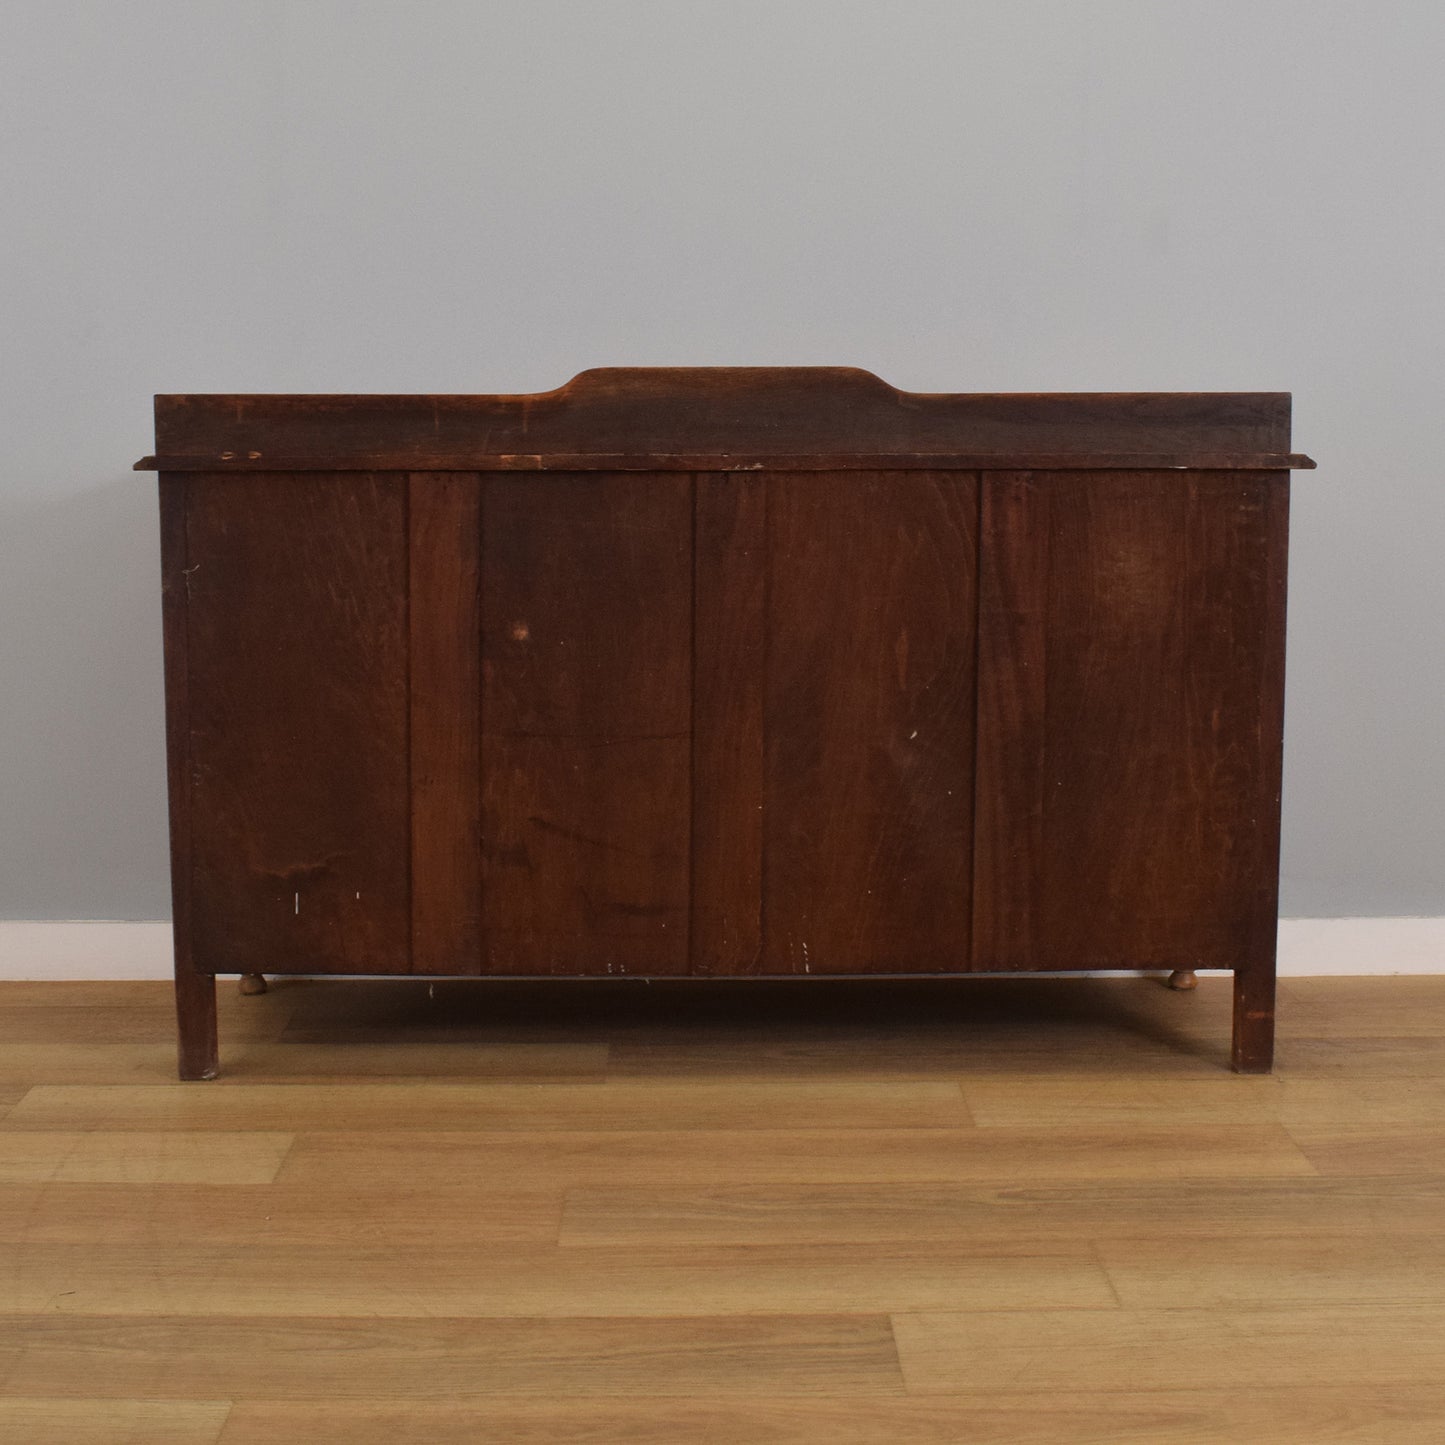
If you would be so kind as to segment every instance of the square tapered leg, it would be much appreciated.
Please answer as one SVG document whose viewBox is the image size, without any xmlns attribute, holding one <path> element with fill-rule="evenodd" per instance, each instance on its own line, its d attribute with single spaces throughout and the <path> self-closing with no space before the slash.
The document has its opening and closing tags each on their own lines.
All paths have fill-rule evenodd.
<svg viewBox="0 0 1445 1445">
<path fill-rule="evenodd" d="M 219 1069 L 215 979 L 213 975 L 199 973 L 184 965 L 177 967 L 175 983 L 179 1045 L 179 1077 L 183 1080 L 205 1080 L 215 1078 Z"/>
</svg>

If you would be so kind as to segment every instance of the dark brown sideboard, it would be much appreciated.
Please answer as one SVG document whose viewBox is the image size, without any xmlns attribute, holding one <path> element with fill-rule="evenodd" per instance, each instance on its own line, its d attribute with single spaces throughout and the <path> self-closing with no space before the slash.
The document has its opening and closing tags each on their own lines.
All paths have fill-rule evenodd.
<svg viewBox="0 0 1445 1445">
<path fill-rule="evenodd" d="M 216 1074 L 215 974 L 763 976 L 905 975 L 1030 970 L 1234 970 L 1234 1067 L 1267 1072 L 1272 1056 L 1289 469 L 1313 464 L 1291 453 L 1288 394 L 910 394 L 851 368 L 593 369 L 552 393 L 503 396 L 158 396 L 155 423 L 160 492 L 176 974 L 182 1078 Z"/>
</svg>

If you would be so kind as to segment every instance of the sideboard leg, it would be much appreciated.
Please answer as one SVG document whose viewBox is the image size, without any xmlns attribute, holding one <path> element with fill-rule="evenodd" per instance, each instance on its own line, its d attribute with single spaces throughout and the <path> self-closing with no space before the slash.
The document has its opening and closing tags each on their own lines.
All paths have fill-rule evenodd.
<svg viewBox="0 0 1445 1445">
<path fill-rule="evenodd" d="M 175 985 L 179 1042 L 179 1077 L 183 1080 L 209 1080 L 219 1072 L 215 976 L 192 971 L 189 967 L 179 967 L 176 972 Z"/>
<path fill-rule="evenodd" d="M 1272 968 L 1240 969 L 1234 973 L 1232 1065 L 1236 1072 L 1246 1074 L 1267 1074 L 1272 1070 L 1275 1026 L 1275 974 Z"/>
<path fill-rule="evenodd" d="M 259 973 L 250 973 L 239 976 L 238 993 L 243 996 L 255 996 L 267 993 L 267 984 L 264 975 Z"/>
<path fill-rule="evenodd" d="M 1196 971 L 1189 969 L 1178 969 L 1171 972 L 1168 979 L 1168 986 L 1177 991 L 1188 991 L 1197 988 L 1198 982 Z"/>
</svg>

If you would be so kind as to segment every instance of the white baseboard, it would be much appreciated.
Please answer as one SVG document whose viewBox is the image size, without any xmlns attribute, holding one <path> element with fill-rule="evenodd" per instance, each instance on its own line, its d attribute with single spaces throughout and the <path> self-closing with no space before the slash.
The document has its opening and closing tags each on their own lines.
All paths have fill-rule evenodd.
<svg viewBox="0 0 1445 1445">
<path fill-rule="evenodd" d="M 171 978 L 171 927 L 167 921 L 0 921 L 0 980 L 143 980 Z M 1279 971 L 1282 977 L 1445 973 L 1445 917 L 1367 917 L 1363 918 L 1297 918 L 1281 920 L 1279 932 Z"/>
<path fill-rule="evenodd" d="M 78 981 L 171 979 L 172 975 L 172 933 L 170 921 L 127 922 L 102 920 L 88 921 L 0 921 L 0 980 Z"/>
<path fill-rule="evenodd" d="M 1398 916 L 1343 918 L 1296 918 L 1280 920 L 1278 939 L 1278 972 L 1282 977 L 1416 974 L 1445 974 L 1445 917 Z"/>
</svg>

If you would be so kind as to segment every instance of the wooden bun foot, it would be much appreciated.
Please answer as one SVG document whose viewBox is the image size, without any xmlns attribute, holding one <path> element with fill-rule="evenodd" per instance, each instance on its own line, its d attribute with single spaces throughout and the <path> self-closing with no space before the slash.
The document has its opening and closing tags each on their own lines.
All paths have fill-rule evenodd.
<svg viewBox="0 0 1445 1445">
<path fill-rule="evenodd" d="M 1191 969 L 1181 969 L 1171 972 L 1168 981 L 1168 986 L 1177 991 L 1188 991 L 1197 988 L 1198 982 L 1196 972 Z"/>
<path fill-rule="evenodd" d="M 267 990 L 267 985 L 264 975 L 257 973 L 252 974 L 242 974 L 239 980 L 238 991 L 243 996 L 251 996 L 265 994 Z"/>
</svg>

